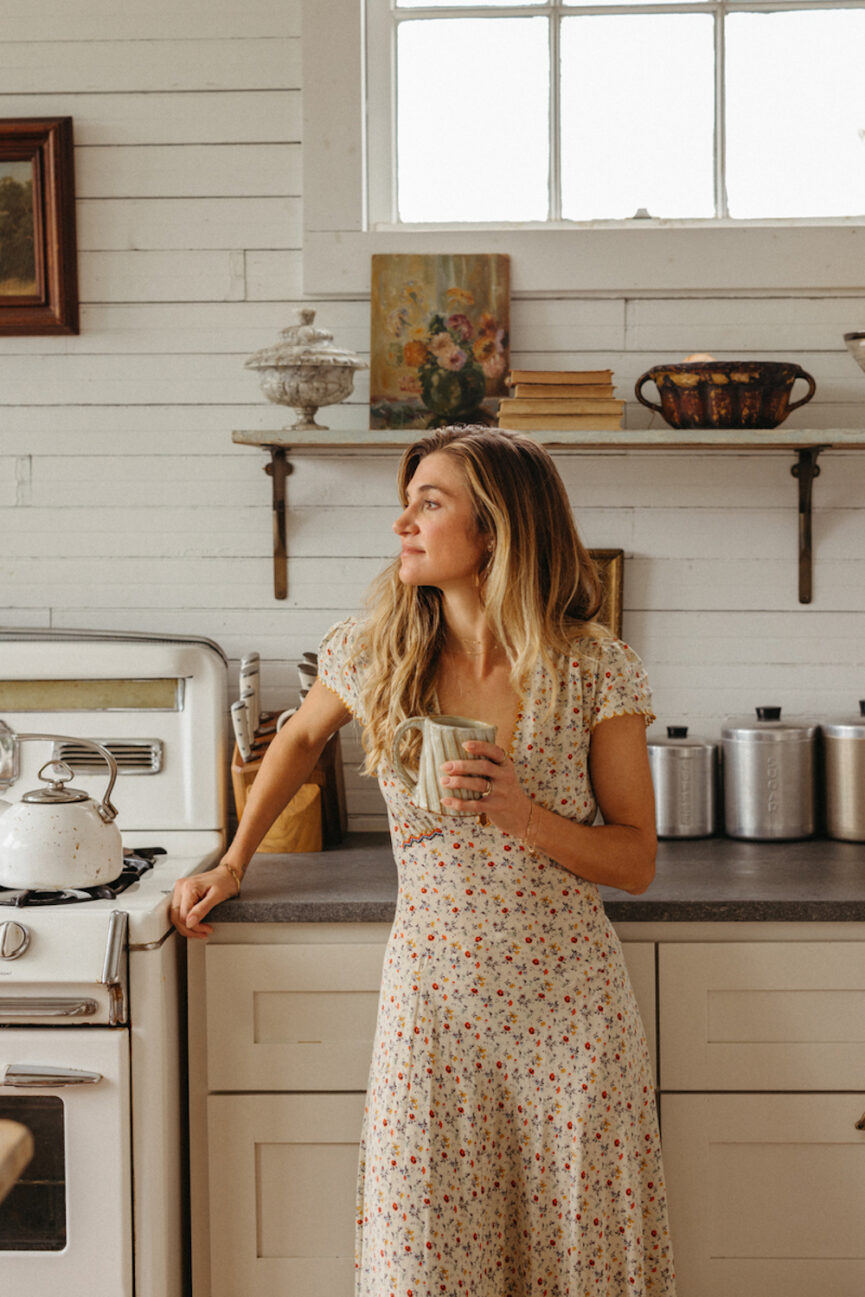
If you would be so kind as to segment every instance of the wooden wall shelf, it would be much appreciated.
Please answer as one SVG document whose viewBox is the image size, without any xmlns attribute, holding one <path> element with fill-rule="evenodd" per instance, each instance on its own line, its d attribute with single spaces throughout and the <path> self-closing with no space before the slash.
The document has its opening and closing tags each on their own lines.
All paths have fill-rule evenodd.
<svg viewBox="0 0 865 1297">
<path fill-rule="evenodd" d="M 820 474 L 819 455 L 826 450 L 865 450 L 865 429 L 792 430 L 780 428 L 763 432 L 707 429 L 678 432 L 669 428 L 623 430 L 607 433 L 591 430 L 528 434 L 554 453 L 619 452 L 626 450 L 680 451 L 791 452 L 797 457 L 790 471 L 798 480 L 799 521 L 798 562 L 800 604 L 810 603 L 813 593 L 812 502 L 813 481 Z M 271 461 L 264 468 L 272 479 L 274 546 L 274 594 L 278 600 L 287 598 L 286 480 L 292 469 L 290 457 L 303 454 L 354 453 L 391 451 L 399 453 L 419 438 L 418 430 L 343 430 L 323 429 L 316 433 L 233 431 L 232 438 L 236 444 L 254 446 L 269 452 Z"/>
</svg>

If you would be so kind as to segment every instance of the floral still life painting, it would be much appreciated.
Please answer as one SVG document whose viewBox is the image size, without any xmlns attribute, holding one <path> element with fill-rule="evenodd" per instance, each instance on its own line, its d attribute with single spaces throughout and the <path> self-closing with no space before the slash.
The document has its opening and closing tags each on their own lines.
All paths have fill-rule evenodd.
<svg viewBox="0 0 865 1297">
<path fill-rule="evenodd" d="M 505 379 L 509 366 L 510 259 L 507 255 L 485 254 L 443 255 L 373 255 L 372 260 L 370 399 L 370 428 L 428 429 L 455 422 L 494 424 L 499 397 L 506 393 Z"/>
</svg>

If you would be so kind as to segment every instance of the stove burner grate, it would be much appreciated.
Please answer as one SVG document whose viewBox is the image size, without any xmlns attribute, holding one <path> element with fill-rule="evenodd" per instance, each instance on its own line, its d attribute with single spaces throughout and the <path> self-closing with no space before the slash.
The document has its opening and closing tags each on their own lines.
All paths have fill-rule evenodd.
<svg viewBox="0 0 865 1297">
<path fill-rule="evenodd" d="M 0 888 L 0 906 L 23 907 L 68 904 L 103 899 L 111 899 L 119 895 L 136 882 L 154 866 L 154 857 L 166 854 L 165 849 L 157 847 L 125 851 L 123 868 L 119 876 L 111 882 L 83 889 L 70 889 L 56 890 Z"/>
</svg>

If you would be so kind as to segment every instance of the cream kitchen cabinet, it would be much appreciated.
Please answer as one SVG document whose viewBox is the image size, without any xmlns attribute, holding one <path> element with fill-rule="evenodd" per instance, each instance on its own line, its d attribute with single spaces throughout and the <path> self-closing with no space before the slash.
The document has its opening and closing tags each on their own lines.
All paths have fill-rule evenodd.
<svg viewBox="0 0 865 1297">
<path fill-rule="evenodd" d="M 358 1145 L 388 925 L 356 923 L 218 924 L 209 943 L 192 943 L 189 953 L 191 1173 L 192 1177 L 193 1297 L 312 1297 L 353 1297 L 355 1197 Z M 655 947 L 650 943 L 628 942 L 625 954 L 655 1058 Z"/>
<path fill-rule="evenodd" d="M 865 942 L 801 941 L 779 943 L 758 941 L 662 943 L 659 947 L 660 1101 L 664 1155 L 680 1297 L 848 1297 L 865 1291 L 865 1236 L 861 1224 L 865 1195 L 865 1132 L 856 1128 L 865 1108 Z"/>
</svg>

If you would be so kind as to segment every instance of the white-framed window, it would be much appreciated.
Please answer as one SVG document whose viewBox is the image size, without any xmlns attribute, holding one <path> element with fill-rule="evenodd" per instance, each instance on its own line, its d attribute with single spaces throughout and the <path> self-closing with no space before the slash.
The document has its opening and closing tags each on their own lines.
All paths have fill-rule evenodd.
<svg viewBox="0 0 865 1297">
<path fill-rule="evenodd" d="M 368 253 L 379 251 L 503 251 L 515 254 L 514 287 L 533 292 L 853 291 L 865 285 L 865 51 L 865 0 L 593 0 L 449 0 L 304 0 L 304 289 L 311 294 L 363 293 L 368 282 Z M 615 33 L 628 31 L 639 56 L 630 62 L 616 57 Z M 824 35 L 804 37 L 802 23 L 820 19 Z"/>
<path fill-rule="evenodd" d="M 649 219 L 742 219 L 833 218 L 865 215 L 865 0 L 501 0 L 368 0 L 368 119 L 377 125 L 369 140 L 371 224 L 543 222 Z"/>
</svg>

